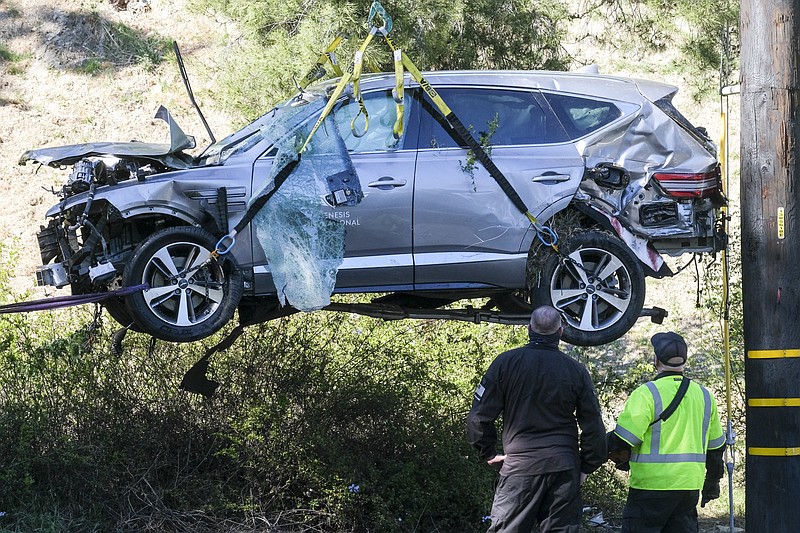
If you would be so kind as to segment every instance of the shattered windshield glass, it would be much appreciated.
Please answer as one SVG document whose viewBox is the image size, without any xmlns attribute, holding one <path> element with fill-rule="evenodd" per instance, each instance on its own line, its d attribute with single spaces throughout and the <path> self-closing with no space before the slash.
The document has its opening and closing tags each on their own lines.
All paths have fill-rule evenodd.
<svg viewBox="0 0 800 533">
<path fill-rule="evenodd" d="M 322 102 L 324 106 L 324 99 L 310 93 L 303 93 L 309 100 L 303 100 L 301 105 L 295 105 L 295 98 L 283 102 L 240 130 L 231 134 L 209 146 L 199 157 L 200 165 L 211 165 L 222 164 L 231 156 L 248 150 L 266 138 L 274 136 L 275 131 L 274 126 L 275 122 L 296 124 L 301 123 L 308 118 L 308 103 Z M 311 109 L 319 111 L 320 107 L 316 105 Z"/>
<path fill-rule="evenodd" d="M 290 162 L 300 160 L 290 175 L 253 219 L 257 237 L 266 255 L 281 305 L 289 305 L 302 311 L 314 311 L 329 305 L 339 267 L 343 260 L 345 248 L 345 227 L 342 221 L 329 218 L 326 214 L 324 197 L 333 206 L 357 204 L 363 197 L 358 178 L 333 116 L 328 116 L 314 135 L 302 156 L 297 153 L 314 124 L 307 118 L 319 116 L 325 103 L 323 98 L 298 108 L 292 113 L 278 114 L 268 127 L 259 129 L 261 135 L 275 139 L 273 144 L 277 152 L 269 175 L 260 189 L 254 193 L 251 202 L 275 189 L 275 176 Z"/>
</svg>

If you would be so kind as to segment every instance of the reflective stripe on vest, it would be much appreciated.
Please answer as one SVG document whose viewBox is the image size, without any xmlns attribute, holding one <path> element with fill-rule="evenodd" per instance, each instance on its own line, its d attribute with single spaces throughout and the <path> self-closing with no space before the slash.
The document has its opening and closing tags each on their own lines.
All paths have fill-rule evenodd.
<svg viewBox="0 0 800 533">
<path fill-rule="evenodd" d="M 705 463 L 706 457 L 705 451 L 701 453 L 660 454 L 662 420 L 659 420 L 651 426 L 650 454 L 631 453 L 630 462 L 647 463 L 677 463 L 686 462 Z M 700 388 L 703 394 L 704 406 L 702 429 L 702 442 L 703 450 L 707 450 L 706 441 L 711 418 L 711 401 L 710 394 L 702 385 Z M 655 383 L 651 381 L 645 384 L 652 395 L 654 402 L 654 418 L 658 417 L 663 411 L 664 407 L 660 393 Z M 639 445 L 642 441 L 634 437 L 627 431 L 623 430 L 622 436 L 626 438 L 633 437 L 633 442 L 638 441 Z M 615 431 L 620 432 L 621 428 L 618 425 Z"/>
<path fill-rule="evenodd" d="M 718 438 L 714 439 L 709 443 L 708 448 L 709 450 L 713 450 L 717 449 L 725 444 L 726 440 L 726 437 L 724 433 L 723 435 Z"/>
<path fill-rule="evenodd" d="M 626 429 L 618 425 L 617 425 L 613 431 L 633 446 L 637 446 L 643 443 L 642 439 L 640 439 L 635 435 Z"/>
</svg>

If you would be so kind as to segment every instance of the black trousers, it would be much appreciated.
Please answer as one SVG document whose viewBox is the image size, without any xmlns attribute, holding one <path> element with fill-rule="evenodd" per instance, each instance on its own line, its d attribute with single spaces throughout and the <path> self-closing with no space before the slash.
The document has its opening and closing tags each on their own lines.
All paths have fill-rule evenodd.
<svg viewBox="0 0 800 533">
<path fill-rule="evenodd" d="M 697 533 L 699 529 L 697 509 L 699 490 L 643 490 L 631 488 L 623 511 L 622 522 L 622 533 Z"/>
<path fill-rule="evenodd" d="M 538 522 L 541 533 L 578 533 L 581 515 L 580 482 L 578 469 L 538 475 L 519 475 L 501 476 L 496 491 L 491 513 L 492 524 L 486 533 L 530 533 Z"/>
</svg>

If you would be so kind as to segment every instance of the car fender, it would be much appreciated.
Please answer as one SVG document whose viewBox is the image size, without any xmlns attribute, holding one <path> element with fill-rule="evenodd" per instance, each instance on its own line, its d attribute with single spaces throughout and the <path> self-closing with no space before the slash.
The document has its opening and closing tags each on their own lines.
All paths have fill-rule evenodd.
<svg viewBox="0 0 800 533">
<path fill-rule="evenodd" d="M 567 195 L 549 205 L 536 216 L 537 221 L 548 221 L 557 213 L 561 212 L 569 206 L 575 195 Z M 526 252 L 531 248 L 537 235 L 537 230 L 531 225 L 523 238 L 520 248 L 520 252 Z M 547 226 L 549 224 L 545 223 L 541 225 Z"/>
<path fill-rule="evenodd" d="M 97 189 L 91 201 L 95 207 L 103 202 L 113 207 L 125 219 L 143 215 L 159 214 L 178 218 L 191 224 L 196 225 L 205 218 L 199 202 L 195 205 L 186 201 L 186 195 L 177 193 L 175 180 L 155 182 L 143 184 L 134 180 L 113 186 L 108 186 Z M 47 217 L 54 217 L 64 211 L 80 207 L 88 202 L 91 194 L 87 192 L 76 195 L 50 208 L 47 213 Z"/>
<path fill-rule="evenodd" d="M 661 255 L 650 245 L 649 241 L 634 234 L 621 223 L 619 219 L 588 204 L 576 201 L 573 205 L 580 211 L 594 220 L 607 229 L 612 230 L 623 242 L 631 252 L 644 266 L 646 275 L 657 278 L 670 277 L 673 273 Z"/>
</svg>

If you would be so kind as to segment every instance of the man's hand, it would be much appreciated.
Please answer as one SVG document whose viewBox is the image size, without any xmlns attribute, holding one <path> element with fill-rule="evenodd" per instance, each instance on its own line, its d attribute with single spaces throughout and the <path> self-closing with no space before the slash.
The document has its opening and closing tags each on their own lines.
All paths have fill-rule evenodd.
<svg viewBox="0 0 800 533">
<path fill-rule="evenodd" d="M 616 450 L 614 451 L 609 451 L 608 455 L 608 459 L 614 463 L 616 469 L 623 471 L 630 471 L 630 464 L 629 462 L 631 454 L 631 450 Z"/>
<path fill-rule="evenodd" d="M 616 469 L 623 471 L 629 471 L 630 467 L 629 461 L 631 454 L 631 446 L 612 431 L 611 431 L 606 434 L 606 438 L 608 453 L 608 459 L 614 463 Z"/>
<path fill-rule="evenodd" d="M 701 493 L 701 507 L 704 507 L 706 503 L 710 502 L 711 500 L 718 499 L 720 495 L 720 485 L 719 480 L 706 479 Z"/>
<path fill-rule="evenodd" d="M 504 461 L 507 455 L 495 455 L 493 458 L 487 461 L 487 464 L 494 469 L 499 471 L 502 467 Z"/>
</svg>

